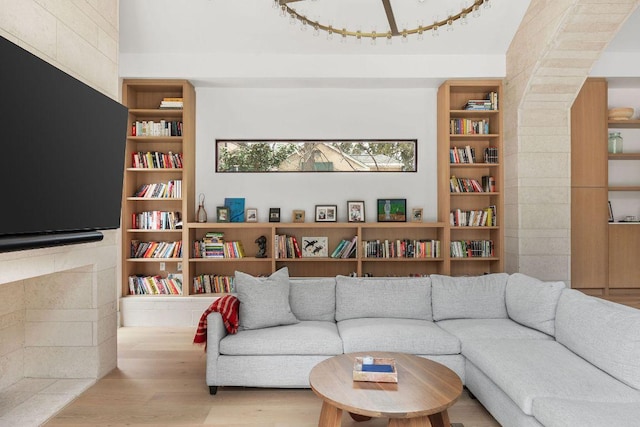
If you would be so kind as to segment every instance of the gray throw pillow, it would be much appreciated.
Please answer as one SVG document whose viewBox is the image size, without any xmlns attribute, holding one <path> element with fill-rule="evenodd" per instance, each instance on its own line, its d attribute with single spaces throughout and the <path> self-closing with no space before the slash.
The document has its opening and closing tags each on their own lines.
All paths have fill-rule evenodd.
<svg viewBox="0 0 640 427">
<path fill-rule="evenodd" d="M 269 278 L 258 278 L 239 271 L 235 272 L 235 284 L 237 296 L 240 302 L 239 309 L 239 330 L 249 330 L 298 323 L 298 320 L 291 311 L 289 300 L 289 276 L 288 271 L 286 267 L 274 272 Z"/>
<path fill-rule="evenodd" d="M 538 279 L 519 273 L 514 273 L 508 277 L 506 289 L 506 304 L 509 317 L 513 320 L 521 324 L 538 330 L 552 336 L 555 334 L 555 318 L 558 301 L 563 290 L 567 286 L 562 282 L 544 282 Z"/>
</svg>

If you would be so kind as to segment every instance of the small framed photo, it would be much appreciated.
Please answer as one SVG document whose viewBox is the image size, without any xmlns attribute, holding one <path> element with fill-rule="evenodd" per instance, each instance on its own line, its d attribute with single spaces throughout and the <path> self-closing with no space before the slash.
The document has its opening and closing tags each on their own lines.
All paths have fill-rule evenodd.
<svg viewBox="0 0 640 427">
<path fill-rule="evenodd" d="M 377 216 L 378 222 L 406 222 L 406 199 L 377 199 Z"/>
<path fill-rule="evenodd" d="M 230 222 L 230 212 L 229 207 L 225 206 L 219 206 L 216 208 L 217 218 L 217 222 Z"/>
<path fill-rule="evenodd" d="M 323 236 L 321 237 L 302 237 L 302 257 L 328 257 L 328 237 Z"/>
<path fill-rule="evenodd" d="M 270 208 L 269 211 L 269 222 L 280 222 L 280 208 Z"/>
<path fill-rule="evenodd" d="M 365 222 L 365 208 L 364 201 L 348 201 L 347 204 L 348 222 Z"/>
<path fill-rule="evenodd" d="M 305 211 L 303 210 L 293 210 L 292 215 L 292 221 L 295 223 L 304 223 L 305 221 Z"/>
<path fill-rule="evenodd" d="M 411 215 L 411 222 L 422 222 L 423 220 L 423 208 L 412 208 Z"/>
<path fill-rule="evenodd" d="M 316 205 L 315 210 L 315 222 L 337 222 L 337 205 Z"/>
<path fill-rule="evenodd" d="M 247 208 L 245 214 L 246 222 L 257 222 L 258 220 L 257 209 L 255 208 Z"/>
</svg>

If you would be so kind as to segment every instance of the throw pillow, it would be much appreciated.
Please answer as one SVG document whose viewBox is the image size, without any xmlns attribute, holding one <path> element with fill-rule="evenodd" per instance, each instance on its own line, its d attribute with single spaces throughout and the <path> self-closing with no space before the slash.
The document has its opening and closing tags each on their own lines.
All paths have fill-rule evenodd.
<svg viewBox="0 0 640 427">
<path fill-rule="evenodd" d="M 480 276 L 462 277 L 453 277 L 434 274 L 430 276 L 432 281 L 432 303 L 433 317 L 435 321 L 450 319 L 508 318 L 505 300 L 505 290 L 508 277 L 507 273 L 494 273 Z"/>
<path fill-rule="evenodd" d="M 506 293 L 506 304 L 509 317 L 513 320 L 521 324 L 538 330 L 552 336 L 555 334 L 555 320 L 557 304 L 561 294 L 566 285 L 562 282 L 544 282 L 538 279 L 519 273 L 513 273 L 509 278 L 507 282 Z"/>
<path fill-rule="evenodd" d="M 239 330 L 249 330 L 298 323 L 297 319 L 291 311 L 289 300 L 289 276 L 288 271 L 286 267 L 274 272 L 269 278 L 258 278 L 239 271 L 235 271 L 235 285 L 237 296 L 240 302 L 239 313 Z"/>
</svg>

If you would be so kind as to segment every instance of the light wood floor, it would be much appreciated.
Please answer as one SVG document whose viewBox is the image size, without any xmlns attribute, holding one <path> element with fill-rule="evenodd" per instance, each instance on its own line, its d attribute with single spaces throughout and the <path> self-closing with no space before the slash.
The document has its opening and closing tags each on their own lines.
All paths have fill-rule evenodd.
<svg viewBox="0 0 640 427">
<path fill-rule="evenodd" d="M 322 403 L 309 389 L 270 389 L 220 388 L 216 396 L 209 395 L 205 380 L 205 357 L 202 347 L 191 344 L 195 328 L 121 328 L 118 333 L 118 368 L 99 381 L 49 421 L 45 426 L 73 426 L 84 425 L 109 427 L 128 426 L 194 426 L 239 427 L 316 427 Z M 449 411 L 451 422 L 464 423 L 464 427 L 500 427 L 497 423 L 477 401 L 471 399 L 465 392 L 461 398 Z M 380 419 L 357 423 L 344 414 L 342 426 L 347 427 L 386 427 L 386 420 Z"/>
</svg>

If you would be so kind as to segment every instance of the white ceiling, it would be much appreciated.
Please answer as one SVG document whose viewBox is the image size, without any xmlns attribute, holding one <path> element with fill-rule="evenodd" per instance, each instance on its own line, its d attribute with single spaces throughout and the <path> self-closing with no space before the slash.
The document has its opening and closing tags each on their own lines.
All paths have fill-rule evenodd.
<svg viewBox="0 0 640 427">
<path fill-rule="evenodd" d="M 328 41 L 324 32 L 315 37 L 312 30 L 301 31 L 298 25 L 291 25 L 288 19 L 280 17 L 271 0 L 125 0 L 120 2 L 120 42 L 121 68 L 136 69 L 146 76 L 163 65 L 152 62 L 161 56 L 169 67 L 185 58 L 192 61 L 178 72 L 186 75 L 172 76 L 198 80 L 201 85 L 261 86 L 260 78 L 253 81 L 245 65 L 272 68 L 279 64 L 293 68 L 297 57 L 301 66 L 333 68 L 334 72 L 320 84 L 318 79 L 304 80 L 309 76 L 299 76 L 294 79 L 279 79 L 277 84 L 290 84 L 322 87 L 322 85 L 352 87 L 357 84 L 364 87 L 377 86 L 379 82 L 347 78 L 348 72 L 341 75 L 338 67 L 354 67 L 354 63 L 371 61 L 380 76 L 397 61 L 404 64 L 428 64 L 458 61 L 466 55 L 504 55 L 531 0 L 490 0 L 491 8 L 482 8 L 480 17 L 470 17 L 466 25 L 454 24 L 454 31 L 441 30 L 438 38 L 426 33 L 422 42 L 413 37 L 408 43 L 401 43 L 397 37 L 390 46 L 383 39 L 372 45 L 367 39 L 358 44 L 352 37 L 342 44 L 337 36 Z M 310 18 L 327 16 L 334 26 L 368 30 L 364 22 L 377 22 L 375 30 L 384 33 L 386 21 L 381 0 L 305 0 L 291 4 L 296 7 L 314 7 L 318 12 L 310 12 Z M 391 0 L 399 27 L 415 25 L 421 19 L 426 26 L 432 23 L 436 14 L 441 20 L 447 13 L 447 4 L 461 5 L 463 0 L 426 0 L 421 4 L 416 0 Z M 630 18 L 608 47 L 607 52 L 639 52 L 640 7 Z M 221 78 L 207 76 L 216 73 L 206 58 L 218 58 L 215 68 L 230 68 L 236 59 L 235 70 Z M 427 79 L 411 81 L 412 74 L 396 78 L 402 85 L 425 86 Z M 449 61 L 441 55 L 459 55 Z M 343 55 L 350 55 L 342 61 L 335 60 Z"/>
</svg>

